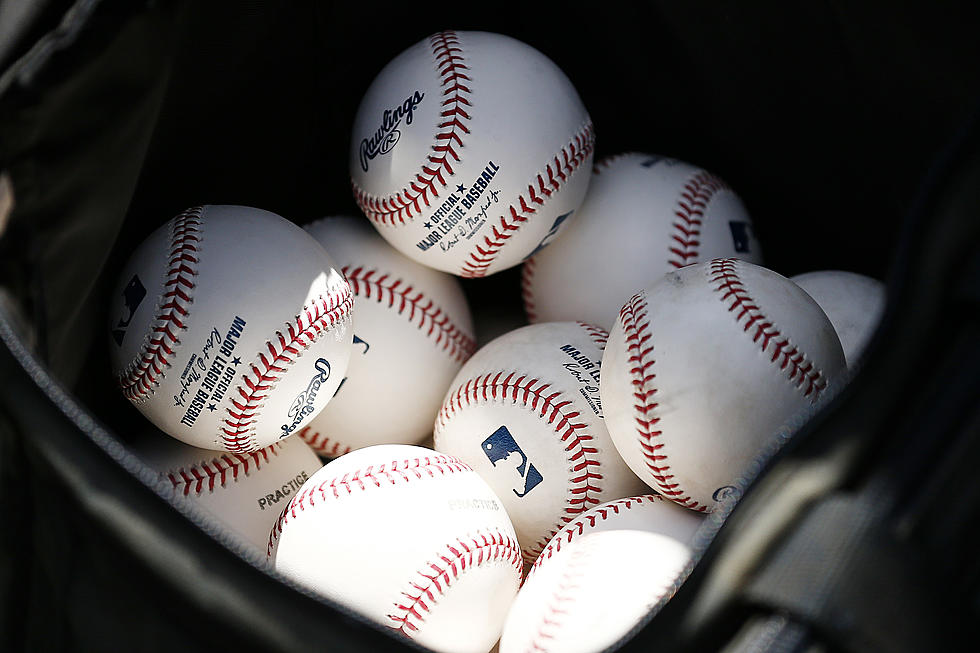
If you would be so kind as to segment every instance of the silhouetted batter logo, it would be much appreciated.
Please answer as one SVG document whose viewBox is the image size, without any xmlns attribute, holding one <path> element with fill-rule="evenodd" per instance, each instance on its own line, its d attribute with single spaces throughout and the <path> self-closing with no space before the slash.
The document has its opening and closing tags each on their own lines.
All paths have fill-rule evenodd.
<svg viewBox="0 0 980 653">
<path fill-rule="evenodd" d="M 353 346 L 357 346 L 358 344 L 362 344 L 365 346 L 362 354 L 367 354 L 370 347 L 369 343 L 360 338 L 355 334 L 353 336 Z M 341 381 L 337 388 L 332 396 L 335 397 L 340 391 L 346 381 L 350 377 L 345 376 Z"/>
<path fill-rule="evenodd" d="M 519 497 L 523 497 L 542 481 L 543 477 L 529 460 L 506 427 L 502 426 L 482 442 L 483 451 L 493 465 L 497 467 L 499 462 L 503 461 L 502 467 L 514 469 L 521 480 L 521 492 L 513 488 L 513 492 Z"/>
<path fill-rule="evenodd" d="M 566 213 L 558 216 L 553 223 L 551 227 L 533 251 L 524 258 L 525 261 L 530 258 L 543 249 L 556 237 L 562 224 L 572 213 L 572 210 Z"/>
<path fill-rule="evenodd" d="M 117 345 L 121 346 L 126 330 L 136 311 L 146 295 L 146 289 L 135 274 L 122 293 L 125 305 L 129 312 L 128 316 L 119 319 L 118 323 L 112 330 L 112 335 Z"/>
<path fill-rule="evenodd" d="M 729 221 L 729 225 L 733 240 L 733 245 L 736 252 L 742 253 L 746 253 L 750 252 L 750 231 L 749 223 L 742 221 Z"/>
</svg>

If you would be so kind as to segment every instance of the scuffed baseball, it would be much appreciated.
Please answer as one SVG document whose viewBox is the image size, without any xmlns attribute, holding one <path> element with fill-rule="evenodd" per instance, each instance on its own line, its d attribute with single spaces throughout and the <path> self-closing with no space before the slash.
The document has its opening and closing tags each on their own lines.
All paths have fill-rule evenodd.
<svg viewBox="0 0 980 653">
<path fill-rule="evenodd" d="M 610 435 L 624 460 L 651 488 L 686 507 L 707 512 L 733 491 L 732 485 L 769 439 L 793 418 L 811 409 L 842 377 L 846 369 L 842 348 L 831 324 L 818 305 L 796 284 L 768 269 L 735 259 L 717 259 L 672 271 L 626 302 L 610 335 L 602 363 L 601 396 Z"/>
<path fill-rule="evenodd" d="M 590 533 L 614 530 L 635 530 L 660 534 L 669 537 L 686 546 L 692 546 L 695 535 L 703 521 L 703 517 L 695 512 L 684 508 L 658 494 L 647 494 L 607 502 L 591 509 L 563 527 L 551 540 L 534 562 L 527 576 L 534 573 L 542 566 L 547 564 L 571 543 Z"/>
<path fill-rule="evenodd" d="M 242 206 L 210 205 L 187 210 L 150 234 L 134 251 L 119 277 L 110 314 L 110 353 L 113 371 L 124 395 L 157 427 L 177 439 L 196 447 L 240 453 L 255 451 L 300 430 L 325 406 L 344 377 L 351 351 L 350 312 L 353 300 L 349 285 L 324 249 L 302 229 L 274 213 Z"/>
<path fill-rule="evenodd" d="M 378 74 L 363 98 L 355 118 L 351 143 L 350 168 L 355 201 L 387 241 L 407 256 L 427 266 L 466 277 L 483 277 L 516 265 L 555 237 L 582 201 L 590 180 L 594 138 L 591 120 L 574 87 L 562 71 L 539 51 L 511 37 L 487 32 L 449 31 L 436 33 L 402 52 Z"/>
<path fill-rule="evenodd" d="M 691 555 L 690 548 L 662 534 L 633 530 L 614 530 L 587 534 L 573 542 L 526 580 L 508 614 L 500 642 L 500 653 L 533 651 L 561 653 L 598 653 L 613 645 L 674 595 Z"/>
<path fill-rule="evenodd" d="M 702 168 L 684 162 L 652 154 L 630 153 L 607 158 L 597 163 L 585 200 L 571 223 L 551 245 L 528 260 L 522 268 L 522 294 L 526 314 L 531 322 L 580 320 L 609 329 L 623 304 L 634 294 L 664 274 L 685 265 L 716 258 L 733 257 L 761 264 L 762 254 L 748 212 L 735 192 L 722 180 Z"/>
<path fill-rule="evenodd" d="M 806 291 L 821 307 L 833 325 L 841 342 L 848 367 L 852 367 L 862 354 L 881 318 L 885 305 L 885 285 L 878 280 L 852 272 L 832 270 L 805 273 L 789 278 Z"/>
<path fill-rule="evenodd" d="M 186 445 L 160 432 L 152 432 L 141 436 L 133 445 L 134 452 L 170 484 L 172 498 L 185 498 L 204 510 L 218 522 L 244 539 L 260 556 L 265 554 L 271 530 L 285 505 L 314 473 L 322 467 L 320 459 L 300 438 L 292 437 L 276 442 L 256 451 L 245 453 L 235 453 L 207 450 Z"/>
<path fill-rule="evenodd" d="M 603 502 L 640 493 L 643 486 L 618 455 L 606 430 L 599 393 L 599 372 L 606 331 L 580 323 L 548 323 L 523 327 L 495 339 L 476 352 L 455 377 L 434 425 L 435 449 L 462 459 L 484 478 L 500 498 L 512 520 L 526 560 L 530 565 L 555 533 L 580 514 Z"/>
<path fill-rule="evenodd" d="M 276 569 L 302 585 L 436 651 L 486 653 L 498 638 L 508 609 L 521 582 L 522 562 L 514 530 L 499 499 L 468 465 L 451 456 L 409 445 L 379 445 L 354 451 L 330 462 L 309 479 L 283 512 L 270 537 L 268 553 Z"/>
<path fill-rule="evenodd" d="M 431 435 L 433 422 L 452 379 L 475 348 L 472 318 L 458 279 L 415 262 L 391 248 L 363 218 L 331 217 L 305 227 L 340 266 L 353 292 L 354 347 L 345 378 L 334 399 L 299 433 L 319 454 L 330 457 L 375 444 L 416 444 Z"/>
</svg>

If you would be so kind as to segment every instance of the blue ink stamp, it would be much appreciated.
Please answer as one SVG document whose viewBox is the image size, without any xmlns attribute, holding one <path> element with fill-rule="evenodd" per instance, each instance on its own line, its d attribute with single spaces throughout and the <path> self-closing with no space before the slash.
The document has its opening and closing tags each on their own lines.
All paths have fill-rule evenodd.
<svg viewBox="0 0 980 653">
<path fill-rule="evenodd" d="M 483 451 L 495 468 L 498 462 L 503 461 L 510 463 L 520 461 L 515 469 L 521 480 L 520 493 L 517 488 L 512 489 L 516 496 L 523 497 L 541 482 L 543 478 L 539 471 L 529 462 L 527 457 L 505 425 L 501 426 L 482 442 Z"/>
</svg>

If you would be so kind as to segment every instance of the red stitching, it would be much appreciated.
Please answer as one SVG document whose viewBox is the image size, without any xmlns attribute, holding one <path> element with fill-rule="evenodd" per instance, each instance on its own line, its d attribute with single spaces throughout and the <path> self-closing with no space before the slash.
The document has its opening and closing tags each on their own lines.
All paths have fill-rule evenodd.
<svg viewBox="0 0 980 653">
<path fill-rule="evenodd" d="M 586 423 L 574 421 L 582 414 L 573 408 L 567 409 L 573 400 L 565 399 L 562 392 L 550 390 L 551 384 L 513 372 L 507 373 L 502 371 L 478 376 L 463 383 L 447 398 L 436 419 L 436 430 L 444 429 L 450 417 L 467 405 L 481 401 L 508 401 L 528 407 L 553 426 L 569 454 L 568 461 L 573 476 L 560 524 L 528 549 L 523 555 L 529 564 L 558 530 L 579 514 L 600 503 L 598 495 L 602 490 L 599 484 L 603 477 L 599 470 L 598 450 L 590 444 L 594 437 L 582 431 L 586 428 Z"/>
<path fill-rule="evenodd" d="M 503 246 L 526 221 L 542 207 L 554 192 L 558 191 L 584 160 L 592 154 L 594 147 L 594 129 L 590 121 L 575 135 L 569 144 L 562 148 L 546 166 L 544 172 L 540 173 L 528 184 L 526 195 L 518 195 L 516 202 L 508 207 L 509 217 L 505 214 L 498 217 L 499 225 L 492 224 L 491 234 L 485 235 L 482 244 L 475 245 L 475 251 L 471 251 L 460 272 L 461 276 L 470 278 L 486 276 L 489 268 Z"/>
<path fill-rule="evenodd" d="M 561 620 L 569 616 L 567 604 L 574 601 L 582 589 L 580 583 L 587 575 L 582 567 L 583 558 L 588 559 L 592 550 L 580 547 L 571 553 L 569 560 L 552 594 L 551 599 L 545 606 L 545 613 L 541 618 L 537 633 L 532 637 L 527 650 L 547 653 L 555 648 L 551 645 L 540 640 L 551 640 L 565 628 Z"/>
<path fill-rule="evenodd" d="M 521 290 L 524 308 L 527 319 L 529 323 L 536 323 L 539 318 L 536 307 L 536 303 L 532 287 L 532 281 L 536 271 L 536 262 L 537 256 L 533 256 L 525 261 L 522 267 Z"/>
<path fill-rule="evenodd" d="M 178 332 L 184 330 L 195 285 L 192 278 L 197 275 L 197 253 L 201 238 L 203 206 L 186 210 L 171 221 L 171 246 L 168 258 L 167 280 L 164 285 L 165 292 L 160 298 L 150 336 L 137 356 L 117 378 L 125 397 L 136 403 L 144 401 L 154 390 L 170 365 L 168 357 L 174 354 L 173 347 L 179 343 Z"/>
<path fill-rule="evenodd" d="M 595 326 L 581 321 L 577 321 L 576 324 L 586 332 L 600 351 L 604 350 L 608 340 L 609 332 L 604 329 Z"/>
<path fill-rule="evenodd" d="M 321 432 L 312 430 L 311 426 L 306 426 L 299 431 L 298 435 L 319 454 L 328 457 L 335 458 L 350 452 L 351 448 L 331 439 Z"/>
<path fill-rule="evenodd" d="M 455 360 L 461 363 L 470 357 L 475 349 L 475 341 L 455 325 L 447 314 L 422 292 L 400 279 L 392 279 L 388 274 L 359 266 L 351 270 L 349 265 L 342 268 L 356 296 L 375 300 L 381 304 L 387 296 L 387 304 L 389 308 L 396 308 L 399 316 L 408 311 L 408 320 L 413 323 L 417 320 L 418 329 L 425 329 L 428 337 L 435 337 L 435 342 Z"/>
<path fill-rule="evenodd" d="M 282 532 L 284 526 L 292 519 L 297 518 L 297 509 L 300 513 L 315 506 L 317 502 L 326 502 L 331 499 L 340 500 L 357 492 L 368 491 L 372 488 L 390 487 L 416 480 L 439 477 L 460 472 L 473 472 L 472 468 L 454 456 L 435 454 L 421 458 L 399 460 L 369 466 L 363 469 L 356 469 L 307 488 L 292 498 L 278 518 L 270 533 L 267 555 L 271 556 L 275 544 Z"/>
<path fill-rule="evenodd" d="M 686 182 L 677 201 L 674 213 L 677 219 L 672 225 L 673 229 L 668 249 L 673 258 L 668 259 L 668 263 L 677 269 L 697 261 L 700 234 L 704 213 L 714 194 L 729 187 L 722 180 L 705 171 L 700 171 Z"/>
<path fill-rule="evenodd" d="M 192 493 L 199 495 L 206 491 L 213 492 L 216 485 L 224 487 L 230 475 L 232 481 L 237 482 L 241 473 L 246 477 L 253 471 L 257 471 L 270 460 L 270 453 L 277 456 L 282 446 L 282 442 L 276 442 L 262 449 L 245 454 L 215 453 L 214 457 L 186 467 L 180 467 L 171 471 L 167 475 L 175 490 L 186 496 Z"/>
<path fill-rule="evenodd" d="M 563 544 L 568 544 L 578 537 L 583 535 L 586 528 L 595 528 L 597 522 L 604 521 L 611 516 L 620 514 L 620 509 L 629 510 L 635 505 L 641 505 L 645 503 L 656 503 L 666 500 L 661 495 L 650 494 L 621 499 L 609 502 L 591 510 L 589 514 L 584 515 L 580 518 L 566 525 L 549 543 L 537 558 L 530 573 L 537 569 L 547 559 L 560 552 Z"/>
<path fill-rule="evenodd" d="M 708 508 L 687 495 L 674 480 L 674 475 L 670 474 L 663 442 L 656 441 L 663 432 L 655 428 L 661 419 L 655 415 L 659 404 L 654 400 L 657 392 L 654 381 L 656 377 L 652 370 L 655 360 L 651 358 L 654 348 L 651 339 L 645 294 L 641 292 L 631 298 L 621 310 L 619 318 L 624 330 L 628 364 L 634 400 L 634 416 L 641 449 L 647 466 L 661 494 L 686 507 L 707 513 Z"/>
<path fill-rule="evenodd" d="M 440 598 L 459 577 L 470 568 L 500 561 L 512 564 L 519 578 L 523 570 L 520 547 L 513 537 L 499 531 L 488 533 L 478 533 L 476 537 L 466 540 L 458 538 L 453 542 L 446 545 L 444 552 L 436 554 L 436 560 L 427 562 L 417 573 L 423 579 L 409 582 L 410 589 L 401 593 L 407 600 L 394 604 L 397 612 L 386 615 L 397 625 L 388 625 L 410 638 L 420 628 L 419 624 L 438 602 Z"/>
<path fill-rule="evenodd" d="M 413 219 L 422 211 L 422 205 L 430 207 L 430 196 L 439 197 L 439 187 L 446 187 L 446 175 L 454 175 L 453 162 L 461 161 L 457 150 L 463 147 L 462 135 L 470 132 L 466 124 L 471 119 L 466 108 L 472 106 L 468 96 L 471 92 L 468 85 L 471 80 L 464 71 L 468 71 L 456 32 L 447 30 L 431 36 L 429 40 L 441 78 L 443 93 L 441 116 L 442 120 L 438 125 L 439 132 L 435 136 L 432 151 L 413 180 L 397 194 L 379 198 L 368 193 L 351 180 L 356 202 L 368 218 L 382 224 L 404 224 L 406 220 Z"/>
<path fill-rule="evenodd" d="M 557 650 L 555 642 L 541 642 L 561 637 L 557 645 L 570 641 L 562 619 L 575 618 L 582 612 L 568 610 L 569 604 L 574 602 L 580 597 L 592 597 L 596 589 L 594 579 L 600 577 L 604 560 L 609 560 L 608 556 L 624 549 L 602 546 L 604 539 L 588 538 L 578 544 L 568 555 L 568 559 L 549 602 L 545 603 L 545 612 L 542 616 L 538 629 L 525 650 L 545 653 Z M 673 596 L 682 582 L 685 566 L 674 566 L 674 576 L 667 575 L 654 585 L 647 583 L 641 586 L 648 590 L 652 587 L 659 589 L 654 593 L 647 593 L 647 598 L 652 608 L 666 597 Z M 655 546 L 650 555 L 659 554 Z M 645 577 L 642 581 L 651 580 Z"/>
<path fill-rule="evenodd" d="M 744 286 L 737 273 L 737 259 L 715 259 L 709 263 L 710 281 L 715 285 L 714 290 L 721 293 L 720 300 L 728 305 L 729 312 L 737 312 L 736 321 L 740 323 L 744 322 L 743 331 L 747 333 L 751 332 L 752 341 L 761 345 L 762 352 L 767 353 L 770 346 L 772 351 L 770 362 L 778 364 L 781 371 L 787 372 L 787 379 L 812 402 L 816 401 L 827 384 L 822 374 L 806 356 L 763 314 Z"/>
<path fill-rule="evenodd" d="M 645 156 L 641 153 L 635 152 L 625 152 L 623 153 L 607 156 L 602 159 L 595 164 L 593 170 L 594 174 L 600 174 L 615 163 L 623 159 L 639 156 Z"/>
<path fill-rule="evenodd" d="M 349 284 L 345 283 L 325 297 L 321 295 L 297 317 L 294 322 L 286 323 L 286 335 L 277 330 L 275 340 L 266 342 L 266 351 L 259 351 L 258 362 L 250 364 L 250 372 L 242 375 L 242 381 L 231 394 L 234 410 L 227 409 L 230 418 L 224 419 L 221 438 L 223 446 L 230 452 L 247 452 L 258 448 L 254 435 L 256 418 L 274 384 L 298 355 L 316 341 L 321 335 L 330 331 L 334 325 L 348 317 L 353 305 L 353 298 Z"/>
</svg>

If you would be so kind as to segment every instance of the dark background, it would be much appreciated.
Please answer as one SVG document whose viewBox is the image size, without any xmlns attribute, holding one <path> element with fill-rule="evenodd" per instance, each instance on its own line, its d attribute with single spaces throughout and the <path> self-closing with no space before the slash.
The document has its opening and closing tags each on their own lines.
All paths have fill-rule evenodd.
<svg viewBox="0 0 980 653">
<path fill-rule="evenodd" d="M 949 2 L 904 8 L 885 2 L 754 3 L 740 8 L 717 2 L 668 2 L 538 5 L 479 3 L 417 7 L 368 3 L 204 3 L 190 7 L 169 89 L 130 212 L 130 229 L 143 234 L 192 204 L 235 203 L 262 207 L 301 223 L 332 213 L 358 213 L 350 192 L 347 164 L 350 130 L 362 94 L 380 69 L 404 48 L 441 29 L 500 31 L 525 41 L 551 57 L 570 77 L 595 121 L 598 158 L 626 151 L 645 151 L 680 158 L 705 167 L 726 179 L 744 200 L 754 218 L 768 266 L 787 276 L 816 269 L 846 269 L 884 279 L 898 227 L 929 164 L 967 115 L 979 92 L 976 24 Z M 515 273 L 480 283 L 517 296 Z"/>
</svg>

